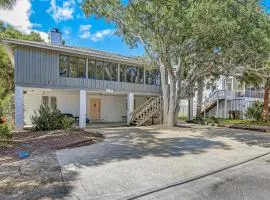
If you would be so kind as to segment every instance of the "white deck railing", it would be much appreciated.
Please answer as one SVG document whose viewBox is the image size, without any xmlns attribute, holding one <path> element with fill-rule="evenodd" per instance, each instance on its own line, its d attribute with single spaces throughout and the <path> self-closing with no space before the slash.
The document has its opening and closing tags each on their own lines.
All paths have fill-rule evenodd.
<svg viewBox="0 0 270 200">
<path fill-rule="evenodd" d="M 214 103 L 219 99 L 229 99 L 229 100 L 241 98 L 257 98 L 262 99 L 264 95 L 264 91 L 263 91 L 241 90 L 230 91 L 226 90 L 217 90 L 214 92 L 203 102 L 202 109 L 203 110 L 207 108 Z"/>
</svg>

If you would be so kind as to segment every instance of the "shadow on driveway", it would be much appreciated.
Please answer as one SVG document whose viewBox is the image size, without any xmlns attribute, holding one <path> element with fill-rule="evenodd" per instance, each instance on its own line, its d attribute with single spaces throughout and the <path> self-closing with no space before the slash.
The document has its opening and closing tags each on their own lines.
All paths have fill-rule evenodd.
<svg viewBox="0 0 270 200">
<path fill-rule="evenodd" d="M 167 135 L 154 129 L 128 128 L 122 128 L 121 130 L 111 129 L 106 129 L 105 142 L 100 143 L 80 149 L 80 151 L 71 151 L 75 160 L 69 160 L 69 163 L 62 163 L 66 164 L 72 163 L 78 167 L 85 166 L 100 165 L 115 161 L 119 161 L 131 159 L 139 159 L 146 156 L 165 157 L 178 157 L 189 154 L 200 154 L 211 148 L 230 150 L 230 147 L 222 142 L 211 140 L 204 138 L 198 138 L 186 136 L 180 131 L 186 131 L 186 129 L 176 128 L 179 132 L 179 134 Z"/>
</svg>

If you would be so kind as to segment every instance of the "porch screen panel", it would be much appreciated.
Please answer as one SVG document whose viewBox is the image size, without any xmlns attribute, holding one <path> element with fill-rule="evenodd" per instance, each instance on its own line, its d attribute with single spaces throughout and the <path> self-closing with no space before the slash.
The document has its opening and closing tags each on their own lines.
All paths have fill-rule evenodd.
<svg viewBox="0 0 270 200">
<path fill-rule="evenodd" d="M 139 84 L 143 84 L 144 82 L 144 68 L 140 67 L 136 67 L 137 71 L 136 69 L 137 73 L 137 74 L 136 78 L 135 83 Z"/>
<path fill-rule="evenodd" d="M 153 85 L 161 85 L 161 80 L 160 80 L 161 78 L 159 70 L 155 69 L 151 69 L 153 70 L 147 70 L 145 73 L 146 80 L 146 84 Z"/>
<path fill-rule="evenodd" d="M 111 80 L 113 81 L 117 81 L 118 71 L 118 64 L 116 63 L 111 63 L 112 67 L 111 65 Z"/>
<path fill-rule="evenodd" d="M 120 81 L 122 82 L 126 82 L 126 66 L 122 64 L 120 66 Z"/>
<path fill-rule="evenodd" d="M 88 78 L 92 79 L 96 79 L 96 61 L 94 60 L 90 60 L 89 58 L 88 65 Z"/>
<path fill-rule="evenodd" d="M 62 55 L 60 55 L 59 58 L 59 76 L 66 77 L 68 76 L 69 72 L 68 70 L 69 66 L 68 56 Z"/>
<path fill-rule="evenodd" d="M 126 74 L 127 76 L 126 81 L 128 82 L 135 83 L 136 78 L 137 74 L 137 70 L 136 67 L 130 66 L 128 66 L 127 69 Z"/>
<path fill-rule="evenodd" d="M 69 66 L 70 68 L 69 73 L 70 71 L 69 75 L 70 77 L 77 78 L 78 76 L 78 58 L 74 57 L 71 57 L 70 55 L 69 60 Z"/>
<path fill-rule="evenodd" d="M 81 78 L 86 78 L 86 59 L 82 58 L 79 58 L 78 61 L 78 76 L 76 77 Z"/>
<path fill-rule="evenodd" d="M 104 63 L 101 61 L 97 61 L 96 64 L 96 79 L 99 80 L 104 80 Z"/>
<path fill-rule="evenodd" d="M 104 79 L 107 80 L 111 80 L 112 75 L 111 74 L 111 70 L 112 72 L 111 67 L 111 63 L 107 62 L 104 62 Z"/>
</svg>

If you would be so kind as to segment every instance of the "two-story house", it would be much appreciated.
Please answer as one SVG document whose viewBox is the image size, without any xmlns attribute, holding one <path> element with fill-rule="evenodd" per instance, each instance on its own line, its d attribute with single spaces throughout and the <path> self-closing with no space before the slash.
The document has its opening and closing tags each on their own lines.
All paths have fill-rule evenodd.
<svg viewBox="0 0 270 200">
<path fill-rule="evenodd" d="M 15 125 L 17 129 L 22 128 L 26 125 L 31 124 L 31 117 L 41 104 L 46 104 L 52 107 L 56 107 L 63 113 L 68 113 L 73 115 L 79 117 L 79 126 L 82 128 L 86 126 L 86 118 L 89 118 L 91 122 L 130 122 L 134 110 L 151 104 L 156 105 L 155 102 L 160 102 L 155 99 L 161 95 L 160 76 L 159 70 L 147 70 L 136 57 L 129 57 L 87 48 L 79 48 L 62 45 L 61 33 L 56 29 L 52 29 L 50 43 L 17 40 L 11 39 L 2 39 L 1 43 L 4 44 L 10 58 L 14 66 L 15 76 Z M 152 117 L 153 114 L 144 116 L 144 121 Z"/>
</svg>

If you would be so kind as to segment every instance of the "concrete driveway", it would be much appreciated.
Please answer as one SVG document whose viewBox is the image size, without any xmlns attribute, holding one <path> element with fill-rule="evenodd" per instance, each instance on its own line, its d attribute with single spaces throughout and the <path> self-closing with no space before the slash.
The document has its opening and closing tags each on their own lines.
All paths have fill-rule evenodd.
<svg viewBox="0 0 270 200">
<path fill-rule="evenodd" d="M 97 130 L 104 134 L 106 138 L 103 142 L 88 146 L 72 149 L 68 149 L 57 151 L 57 158 L 62 168 L 62 173 L 68 193 L 65 199 L 97 199 L 101 200 L 106 199 L 166 199 L 167 194 L 161 198 L 155 196 L 156 191 L 167 192 L 166 187 L 170 187 L 170 191 L 174 190 L 172 186 L 194 177 L 214 171 L 233 164 L 241 162 L 270 151 L 270 134 L 264 133 L 230 129 L 195 126 L 191 128 L 176 128 L 168 129 L 157 127 L 129 128 L 128 127 L 114 128 L 104 128 Z M 183 194 L 176 192 L 172 199 Z M 188 194 L 189 199 L 196 199 L 199 197 L 193 197 Z M 149 195 L 143 195 L 148 193 L 152 193 Z"/>
</svg>

